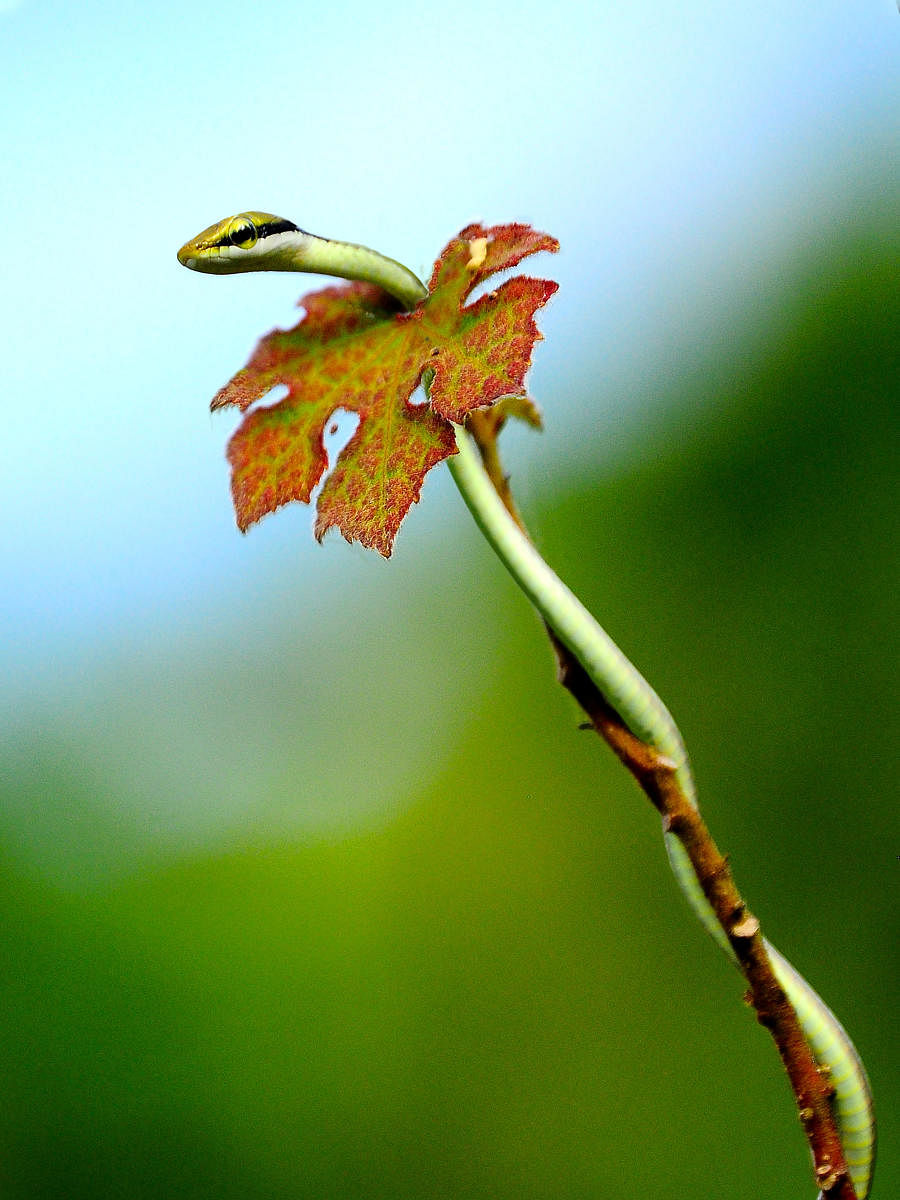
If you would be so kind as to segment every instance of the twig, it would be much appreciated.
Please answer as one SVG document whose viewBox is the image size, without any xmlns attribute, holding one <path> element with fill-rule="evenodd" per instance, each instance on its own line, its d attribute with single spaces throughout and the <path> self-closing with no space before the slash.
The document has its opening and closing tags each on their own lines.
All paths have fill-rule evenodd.
<svg viewBox="0 0 900 1200">
<path fill-rule="evenodd" d="M 690 859 L 699 884 L 733 950 L 738 965 L 749 985 L 747 999 L 761 1024 L 769 1030 L 787 1072 L 813 1159 L 816 1182 L 830 1200 L 858 1200 L 848 1171 L 831 1104 L 833 1088 L 813 1056 L 795 1013 L 774 973 L 758 921 L 745 904 L 734 881 L 728 862 L 718 849 L 699 812 L 680 785 L 671 760 L 633 734 L 604 698 L 579 661 L 544 623 L 558 662 L 558 679 L 586 713 L 592 726 L 629 770 L 662 817 L 664 830 L 676 836 Z M 527 537 L 527 530 L 515 506 L 496 444 L 503 420 L 478 412 L 470 414 L 468 428 L 478 447 L 486 473 L 507 510 Z"/>
</svg>

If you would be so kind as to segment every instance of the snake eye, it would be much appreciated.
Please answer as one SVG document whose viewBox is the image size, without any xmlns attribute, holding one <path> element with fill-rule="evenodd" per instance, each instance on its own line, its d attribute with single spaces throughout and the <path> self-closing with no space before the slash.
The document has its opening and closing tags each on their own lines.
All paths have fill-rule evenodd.
<svg viewBox="0 0 900 1200">
<path fill-rule="evenodd" d="M 252 221 L 244 215 L 233 219 L 225 235 L 229 243 L 241 249 L 249 250 L 258 242 L 258 232 Z"/>
</svg>

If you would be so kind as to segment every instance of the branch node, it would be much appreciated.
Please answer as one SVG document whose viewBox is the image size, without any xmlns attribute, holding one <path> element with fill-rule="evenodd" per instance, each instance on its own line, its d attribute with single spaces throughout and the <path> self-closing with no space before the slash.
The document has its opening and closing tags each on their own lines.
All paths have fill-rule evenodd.
<svg viewBox="0 0 900 1200">
<path fill-rule="evenodd" d="M 815 1165 L 814 1172 L 818 1184 L 823 1192 L 832 1191 L 845 1177 L 845 1171 L 834 1169 L 830 1154 L 824 1153 L 820 1162 Z"/>
<path fill-rule="evenodd" d="M 822 1064 L 818 1064 L 817 1069 L 822 1082 L 825 1093 L 829 1099 L 833 1098 L 836 1090 L 831 1078 L 831 1071 L 829 1066 Z"/>
<path fill-rule="evenodd" d="M 662 824 L 664 832 L 673 834 L 677 836 L 684 831 L 686 824 L 685 818 L 682 812 L 665 811 L 662 816 Z"/>
<path fill-rule="evenodd" d="M 757 918 L 751 913 L 745 910 L 742 919 L 733 924 L 730 931 L 733 938 L 742 939 L 750 939 L 756 936 L 759 932 L 760 928 L 760 924 Z"/>
</svg>

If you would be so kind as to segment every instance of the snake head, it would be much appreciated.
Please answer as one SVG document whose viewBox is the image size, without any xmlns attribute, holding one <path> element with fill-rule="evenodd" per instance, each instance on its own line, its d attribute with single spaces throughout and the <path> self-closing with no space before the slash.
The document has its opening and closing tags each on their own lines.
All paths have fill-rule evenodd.
<svg viewBox="0 0 900 1200">
<path fill-rule="evenodd" d="M 276 264 L 281 235 L 302 233 L 294 223 L 272 214 L 255 211 L 248 211 L 224 219 L 212 225 L 184 244 L 177 254 L 179 262 L 188 268 L 206 273 L 227 274 L 254 270 L 279 269 Z"/>
</svg>

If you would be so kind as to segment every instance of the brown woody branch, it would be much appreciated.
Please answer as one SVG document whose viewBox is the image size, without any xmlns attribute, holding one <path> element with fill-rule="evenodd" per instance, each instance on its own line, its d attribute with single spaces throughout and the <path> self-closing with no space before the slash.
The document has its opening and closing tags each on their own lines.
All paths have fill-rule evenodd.
<svg viewBox="0 0 900 1200">
<path fill-rule="evenodd" d="M 816 1063 L 793 1008 L 775 976 L 756 917 L 749 911 L 736 886 L 728 862 L 715 844 L 699 812 L 679 786 L 671 761 L 634 735 L 607 702 L 579 662 L 546 627 L 558 663 L 558 679 L 585 712 L 593 729 L 606 741 L 660 813 L 665 831 L 674 834 L 685 848 L 702 889 L 729 940 L 748 985 L 747 1000 L 772 1037 L 787 1072 L 810 1149 L 817 1186 L 832 1200 L 858 1200 L 850 1179 L 831 1104 L 833 1090 L 827 1076 Z M 527 537 L 527 531 L 516 509 L 497 449 L 497 437 L 506 415 L 488 410 L 469 414 L 468 427 L 479 448 L 485 469 L 507 510 Z"/>
</svg>

